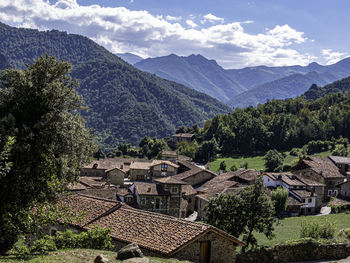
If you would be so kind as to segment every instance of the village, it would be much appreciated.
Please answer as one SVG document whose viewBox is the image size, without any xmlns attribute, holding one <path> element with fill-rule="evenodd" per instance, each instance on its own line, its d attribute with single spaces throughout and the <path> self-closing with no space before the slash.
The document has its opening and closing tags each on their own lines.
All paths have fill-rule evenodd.
<svg viewBox="0 0 350 263">
<path fill-rule="evenodd" d="M 263 181 L 268 195 L 279 186 L 288 189 L 287 209 L 282 216 L 316 215 L 323 211 L 330 212 L 326 205 L 331 199 L 344 204 L 349 204 L 350 196 L 350 185 L 349 176 L 350 158 L 334 156 L 320 157 L 307 157 L 301 160 L 292 168 L 291 172 L 282 172 L 274 173 L 241 168 L 234 172 L 215 173 L 196 164 L 188 157 L 179 155 L 176 151 L 163 151 L 161 160 L 150 160 L 134 158 L 110 158 L 95 160 L 89 164 L 80 168 L 80 176 L 77 183 L 69 185 L 71 197 L 61 199 L 61 203 L 73 211 L 84 211 L 87 219 L 80 223 L 69 224 L 68 228 L 78 231 L 89 229 L 95 226 L 111 229 L 111 234 L 117 250 L 129 243 L 137 243 L 146 256 L 170 257 L 195 262 L 207 262 L 206 259 L 213 258 L 218 262 L 235 262 L 236 247 L 245 243 L 215 227 L 202 223 L 206 217 L 205 207 L 210 199 L 224 193 L 235 193 L 259 180 Z M 46 231 L 51 234 L 64 230 L 68 226 L 55 225 Z"/>
</svg>

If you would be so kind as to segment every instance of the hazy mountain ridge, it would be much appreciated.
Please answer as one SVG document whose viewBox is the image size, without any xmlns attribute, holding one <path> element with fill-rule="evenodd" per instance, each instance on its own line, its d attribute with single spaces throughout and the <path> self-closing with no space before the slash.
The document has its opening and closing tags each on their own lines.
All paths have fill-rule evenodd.
<svg viewBox="0 0 350 263">
<path fill-rule="evenodd" d="M 145 71 L 157 74 L 158 76 L 181 83 L 194 89 L 201 91 L 222 101 L 233 107 L 243 107 L 251 105 L 256 105 L 272 98 L 281 99 L 298 96 L 302 94 L 314 83 L 318 85 L 324 85 L 340 79 L 350 75 L 350 59 L 345 59 L 333 65 L 324 66 L 314 62 L 306 66 L 301 66 L 297 65 L 293 66 L 273 67 L 262 66 L 250 67 L 239 69 L 224 69 L 213 60 L 209 60 L 200 55 L 191 55 L 187 57 L 183 57 L 172 54 L 168 56 L 145 59 L 135 64 L 135 66 Z M 299 74 L 305 75 L 303 78 Z"/>
<path fill-rule="evenodd" d="M 230 112 L 231 108 L 216 100 L 204 94 L 188 88 L 180 84 L 159 78 L 154 75 L 140 71 L 86 37 L 66 33 L 55 30 L 43 32 L 31 29 L 18 29 L 0 23 L 0 50 L 8 59 L 11 67 L 23 68 L 26 63 L 31 64 L 41 55 L 47 53 L 54 55 L 59 59 L 69 60 L 73 65 L 72 77 L 78 78 L 80 84 L 78 91 L 85 100 L 90 112 L 84 114 L 88 126 L 95 131 L 101 144 L 107 147 L 112 147 L 124 141 L 135 144 L 144 136 L 164 137 L 173 133 L 178 126 L 185 125 L 190 126 L 197 123 L 199 124 L 217 114 Z"/>
</svg>

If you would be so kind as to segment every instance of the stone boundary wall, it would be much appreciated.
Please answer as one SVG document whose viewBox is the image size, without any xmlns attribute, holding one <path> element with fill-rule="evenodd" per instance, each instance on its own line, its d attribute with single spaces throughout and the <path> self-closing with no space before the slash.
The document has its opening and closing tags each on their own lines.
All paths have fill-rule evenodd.
<svg viewBox="0 0 350 263">
<path fill-rule="evenodd" d="M 279 245 L 269 248 L 262 248 L 258 250 L 249 252 L 242 254 L 238 254 L 236 257 L 236 263 L 253 263 L 257 262 L 262 263 L 295 262 L 300 261 L 323 260 L 336 260 L 345 258 L 350 256 L 350 243 L 332 244 L 321 244 L 316 241 L 312 240 L 305 240 L 305 241 L 293 244 L 287 244 Z"/>
</svg>

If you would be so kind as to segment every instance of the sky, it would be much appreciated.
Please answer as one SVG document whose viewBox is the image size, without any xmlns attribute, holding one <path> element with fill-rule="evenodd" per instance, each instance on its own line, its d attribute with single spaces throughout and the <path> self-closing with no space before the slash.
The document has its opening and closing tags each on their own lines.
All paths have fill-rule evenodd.
<svg viewBox="0 0 350 263">
<path fill-rule="evenodd" d="M 306 65 L 312 62 L 317 62 L 324 65 L 334 63 L 350 55 L 350 35 L 348 31 L 350 24 L 350 0 L 184 0 L 0 0 L 0 21 L 12 26 L 48 30 L 54 29 L 87 36 L 114 53 L 130 52 L 146 58 L 175 54 L 183 56 L 194 54 L 200 54 L 210 59 L 214 59 L 225 68 L 239 68 L 262 65 L 273 66 L 298 65 Z"/>
</svg>

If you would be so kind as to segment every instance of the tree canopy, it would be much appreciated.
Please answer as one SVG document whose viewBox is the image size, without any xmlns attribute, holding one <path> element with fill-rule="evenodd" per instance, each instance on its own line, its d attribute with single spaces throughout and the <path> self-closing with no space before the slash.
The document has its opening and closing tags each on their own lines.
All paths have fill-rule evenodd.
<svg viewBox="0 0 350 263">
<path fill-rule="evenodd" d="M 0 178 L 0 253 L 4 253 L 15 241 L 19 234 L 29 231 L 31 219 L 27 213 L 38 203 L 55 200 L 59 192 L 63 190 L 65 185 L 75 179 L 78 173 L 78 165 L 87 162 L 94 148 L 90 135 L 79 112 L 84 109 L 84 103 L 81 97 L 74 91 L 79 83 L 68 76 L 71 66 L 68 62 L 58 61 L 53 57 L 45 56 L 39 58 L 36 62 L 23 70 L 11 69 L 6 70 L 0 78 L 0 138 L 15 138 L 7 161 L 13 164 Z M 6 142 L 2 142 L 2 149 L 6 149 Z"/>
<path fill-rule="evenodd" d="M 243 239 L 246 243 L 246 246 L 242 249 L 244 250 L 250 246 L 255 248 L 257 245 L 257 241 L 253 234 L 254 232 L 259 232 L 265 234 L 266 237 L 270 238 L 273 236 L 274 210 L 273 204 L 270 198 L 265 193 L 265 187 L 262 180 L 258 180 L 255 184 L 244 188 L 236 194 L 227 193 L 218 195 L 218 197 L 210 199 L 206 208 L 206 222 L 219 228 L 237 237 L 243 235 Z"/>
</svg>

